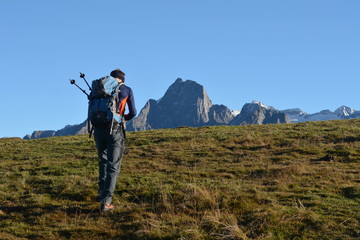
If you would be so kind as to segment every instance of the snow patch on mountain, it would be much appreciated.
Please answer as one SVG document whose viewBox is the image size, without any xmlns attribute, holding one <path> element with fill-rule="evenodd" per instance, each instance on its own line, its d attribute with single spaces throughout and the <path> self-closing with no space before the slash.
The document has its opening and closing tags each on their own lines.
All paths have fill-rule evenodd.
<svg viewBox="0 0 360 240">
<path fill-rule="evenodd" d="M 259 105 L 261 107 L 267 109 L 267 110 L 271 108 L 272 107 L 267 106 L 261 102 L 257 100 L 253 100 L 252 103 L 253 104 Z"/>
<path fill-rule="evenodd" d="M 298 108 L 282 110 L 281 112 L 283 112 L 287 114 L 290 118 L 293 123 L 303 122 L 310 121 L 319 121 L 336 120 L 353 118 L 357 118 L 360 116 L 360 112 L 346 106 L 342 106 L 338 108 L 333 112 L 329 110 L 323 110 L 319 112 L 311 114 L 304 112 L 300 109 Z"/>
<path fill-rule="evenodd" d="M 234 110 L 230 113 L 232 113 L 232 117 L 233 115 L 234 117 L 240 114 L 240 110 Z"/>
<path fill-rule="evenodd" d="M 335 113 L 340 117 L 344 118 L 348 117 L 352 115 L 356 112 L 355 110 L 349 107 L 342 105 L 344 106 L 342 106 L 335 110 Z"/>
</svg>

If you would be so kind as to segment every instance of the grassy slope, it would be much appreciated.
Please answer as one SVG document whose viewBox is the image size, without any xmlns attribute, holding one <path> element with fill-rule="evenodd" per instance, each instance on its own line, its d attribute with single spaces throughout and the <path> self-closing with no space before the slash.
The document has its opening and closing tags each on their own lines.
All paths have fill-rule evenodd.
<svg viewBox="0 0 360 240">
<path fill-rule="evenodd" d="M 360 194 L 360 119 L 311 123 L 252 126 L 228 126 L 168 129 L 129 133 L 129 152 L 123 160 L 122 169 L 114 199 L 117 209 L 113 214 L 100 214 L 95 200 L 97 189 L 97 158 L 93 141 L 86 136 L 57 137 L 37 140 L 0 139 L 0 239 L 220 239 L 356 239 L 360 237 L 360 214 L 359 210 Z M 321 158 L 327 155 L 334 156 L 333 162 Z"/>
</svg>

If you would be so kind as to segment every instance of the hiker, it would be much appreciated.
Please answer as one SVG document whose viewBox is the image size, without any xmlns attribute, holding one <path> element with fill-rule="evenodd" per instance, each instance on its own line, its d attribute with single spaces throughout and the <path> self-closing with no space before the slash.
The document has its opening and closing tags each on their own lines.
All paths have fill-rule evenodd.
<svg viewBox="0 0 360 240">
<path fill-rule="evenodd" d="M 117 179 L 120 173 L 121 162 L 124 150 L 125 132 L 125 124 L 122 120 L 121 124 L 114 120 L 112 126 L 102 127 L 94 127 L 94 135 L 97 151 L 98 149 L 99 165 L 98 200 L 100 203 L 101 211 L 106 211 L 113 210 L 115 207 L 112 202 L 112 198 L 116 185 Z M 123 120 L 127 121 L 133 118 L 137 112 L 135 107 L 134 96 L 131 88 L 125 85 L 125 74 L 119 69 L 111 71 L 110 76 L 114 78 L 119 84 L 116 99 L 117 112 L 123 117 Z M 128 105 L 128 114 L 124 114 L 126 105 Z"/>
</svg>

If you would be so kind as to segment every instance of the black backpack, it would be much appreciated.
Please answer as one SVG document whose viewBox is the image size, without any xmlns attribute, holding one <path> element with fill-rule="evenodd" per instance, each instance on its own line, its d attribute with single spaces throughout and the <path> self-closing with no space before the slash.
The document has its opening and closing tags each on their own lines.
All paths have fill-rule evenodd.
<svg viewBox="0 0 360 240">
<path fill-rule="evenodd" d="M 89 96 L 88 117 L 88 129 L 91 137 L 93 126 L 100 128 L 110 128 L 110 133 L 111 133 L 115 120 L 118 124 L 122 122 L 122 117 L 118 111 L 119 107 L 119 103 L 118 96 L 120 91 L 119 89 L 120 85 L 117 80 L 110 76 L 108 76 L 92 81 L 92 88 L 91 92 Z"/>
</svg>

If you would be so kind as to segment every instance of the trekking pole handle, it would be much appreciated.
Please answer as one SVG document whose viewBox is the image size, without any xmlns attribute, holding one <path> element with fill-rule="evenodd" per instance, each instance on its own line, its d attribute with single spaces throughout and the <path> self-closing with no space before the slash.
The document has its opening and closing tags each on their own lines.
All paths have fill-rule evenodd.
<svg viewBox="0 0 360 240">
<path fill-rule="evenodd" d="M 85 82 L 89 88 L 90 91 L 92 91 L 91 87 L 90 86 L 85 78 L 85 74 L 80 72 L 80 78 L 83 78 Z"/>
<path fill-rule="evenodd" d="M 80 89 L 83 93 L 87 95 L 88 99 L 90 97 L 86 91 L 76 84 L 75 80 L 74 79 L 70 79 L 70 83 L 74 85 Z"/>
</svg>

